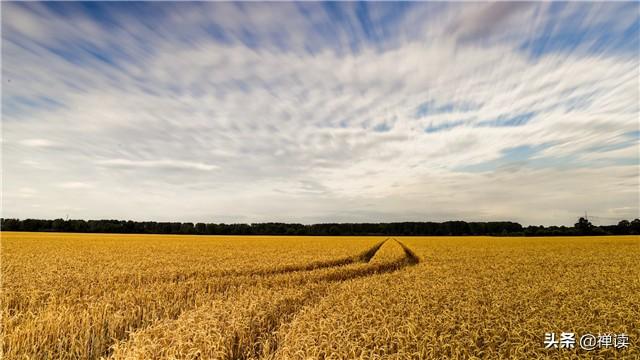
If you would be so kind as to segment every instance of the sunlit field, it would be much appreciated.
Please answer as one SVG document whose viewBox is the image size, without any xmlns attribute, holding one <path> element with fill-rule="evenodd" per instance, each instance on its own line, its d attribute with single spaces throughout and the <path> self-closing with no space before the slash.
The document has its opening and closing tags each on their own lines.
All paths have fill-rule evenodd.
<svg viewBox="0 0 640 360">
<path fill-rule="evenodd" d="M 122 235 L 2 232 L 2 303 L 3 359 L 168 359 L 394 359 L 489 358 L 493 359 L 580 358 L 640 359 L 640 240 L 637 236 L 553 238 L 447 237 L 297 237 Z M 545 332 L 585 334 L 626 334 L 630 342 L 628 347 L 603 346 L 590 351 L 579 348 L 544 348 Z"/>
</svg>

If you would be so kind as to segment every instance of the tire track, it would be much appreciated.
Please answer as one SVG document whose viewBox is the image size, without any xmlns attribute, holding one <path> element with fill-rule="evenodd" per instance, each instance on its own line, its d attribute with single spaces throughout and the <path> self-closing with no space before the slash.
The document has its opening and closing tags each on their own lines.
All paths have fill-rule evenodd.
<svg viewBox="0 0 640 360">
<path fill-rule="evenodd" d="M 376 244 L 372 247 L 357 255 L 338 259 L 324 261 L 320 261 L 299 265 L 293 265 L 275 269 L 267 269 L 255 271 L 239 272 L 235 274 L 239 275 L 255 275 L 260 276 L 282 274 L 291 272 L 306 271 L 310 271 L 327 268 L 342 266 L 357 263 L 366 263 L 370 261 L 377 252 L 389 239 L 388 238 Z"/>
<path fill-rule="evenodd" d="M 387 238 L 355 256 L 286 267 L 272 270 L 241 273 L 230 276 L 228 286 L 235 284 L 245 289 L 257 286 L 271 289 L 277 293 L 287 293 L 288 289 L 305 289 L 299 294 L 272 302 L 266 299 L 258 308 L 263 309 L 260 321 L 250 321 L 244 326 L 234 330 L 228 328 L 219 330 L 227 332 L 229 351 L 222 359 L 243 360 L 256 359 L 274 354 L 279 346 L 278 330 L 292 321 L 302 309 L 312 307 L 338 287 L 342 282 L 398 271 L 406 267 L 417 264 L 420 260 L 413 251 L 394 238 Z M 398 260 L 379 263 L 371 261 L 383 245 L 390 241 L 396 241 L 403 250 L 404 256 Z M 238 288 L 227 295 L 228 306 L 221 305 L 217 308 L 228 308 L 230 312 L 223 316 L 231 318 L 246 318 L 241 309 L 233 306 L 238 296 L 242 296 L 243 292 L 237 293 Z M 169 318 L 169 328 L 180 325 L 182 320 L 207 309 L 201 306 L 193 309 L 186 309 L 177 316 Z M 106 348 L 102 355 L 108 357 L 112 355 L 116 358 L 125 358 L 128 351 L 136 348 L 135 341 L 128 347 L 129 340 L 121 339 L 121 352 L 113 353 Z M 154 324 L 149 327 L 138 328 L 143 334 L 148 332 L 162 335 L 163 331 L 153 330 Z M 167 323 L 162 324 L 166 329 Z"/>
<path fill-rule="evenodd" d="M 419 257 L 408 247 L 397 239 L 393 238 L 403 249 L 407 258 L 408 261 L 412 264 L 416 264 L 420 262 L 421 261 Z"/>
<path fill-rule="evenodd" d="M 370 248 L 356 255 L 336 259 L 321 261 L 316 261 L 305 264 L 298 264 L 288 265 L 271 269 L 245 270 L 230 270 L 218 271 L 207 274 L 210 277 L 232 277 L 255 276 L 270 276 L 296 272 L 311 271 L 342 266 L 359 263 L 366 263 L 370 261 L 377 252 L 389 238 L 377 243 Z M 204 274 L 194 272 L 187 274 L 177 274 L 166 280 L 174 283 L 178 283 L 191 280 Z"/>
<path fill-rule="evenodd" d="M 360 260 L 368 264 L 385 242 L 393 240 L 402 248 L 405 256 L 401 259 L 392 262 L 379 264 L 371 264 L 365 268 L 350 271 L 348 276 L 338 273 L 334 276 L 328 276 L 324 279 L 331 282 L 333 286 L 336 282 L 340 283 L 349 280 L 398 271 L 408 266 L 414 266 L 420 262 L 420 258 L 407 246 L 395 238 L 388 238 L 361 255 Z M 292 321 L 296 314 L 300 312 L 304 307 L 314 306 L 329 294 L 329 286 L 320 294 L 316 294 L 305 301 L 299 303 L 288 313 L 274 313 L 277 319 L 269 324 L 272 325 L 260 330 L 262 334 L 268 334 L 268 339 L 269 345 L 268 354 L 263 353 L 264 349 L 260 342 L 256 342 L 253 348 L 249 352 L 236 348 L 236 352 L 234 352 L 233 360 L 246 360 L 263 358 L 266 354 L 269 358 L 276 353 L 279 346 L 279 340 L 277 334 L 279 329 Z"/>
</svg>

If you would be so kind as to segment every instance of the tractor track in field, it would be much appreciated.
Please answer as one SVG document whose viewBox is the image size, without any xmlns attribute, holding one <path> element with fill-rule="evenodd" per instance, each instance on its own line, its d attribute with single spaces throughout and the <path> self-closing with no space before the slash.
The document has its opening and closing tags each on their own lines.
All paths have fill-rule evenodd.
<svg viewBox="0 0 640 360">
<path fill-rule="evenodd" d="M 367 263 L 374 257 L 377 252 L 388 239 L 385 239 L 372 247 L 357 255 L 332 260 L 311 262 L 307 264 L 286 266 L 281 268 L 273 269 L 272 270 L 268 269 L 253 271 L 241 272 L 233 275 L 256 275 L 258 276 L 282 274 L 291 272 L 308 271 L 312 271 L 320 269 L 342 266 L 357 263 Z"/>
<path fill-rule="evenodd" d="M 217 271 L 207 274 L 211 277 L 231 277 L 254 276 L 268 276 L 299 272 L 311 271 L 348 265 L 359 263 L 366 263 L 370 261 L 380 248 L 389 238 L 377 243 L 370 248 L 356 255 L 322 261 L 316 261 L 305 264 L 298 264 L 288 265 L 272 269 L 244 270 L 233 270 Z M 200 275 L 195 273 L 181 274 L 175 275 L 165 280 L 170 282 L 177 283 L 188 281 Z"/>
<path fill-rule="evenodd" d="M 355 256 L 341 259 L 310 263 L 306 265 L 294 266 L 288 268 L 278 269 L 271 272 L 259 271 L 241 275 L 239 276 L 262 276 L 285 275 L 291 273 L 299 274 L 301 276 L 291 280 L 287 285 L 303 285 L 310 282 L 319 282 L 323 281 L 332 282 L 341 282 L 357 278 L 396 271 L 408 266 L 417 265 L 420 261 L 419 257 L 409 248 L 395 238 L 387 238 L 365 251 Z M 395 261 L 379 263 L 371 263 L 371 261 L 377 253 L 380 248 L 388 241 L 396 241 L 404 251 L 404 257 Z M 332 270 L 330 269 L 342 270 L 334 272 L 328 272 L 324 274 L 313 274 L 317 270 Z M 273 281 L 278 284 L 279 278 L 272 278 L 267 281 Z M 347 265 L 357 265 L 359 264 L 363 266 L 350 268 Z M 311 276 L 304 276 L 305 272 L 311 274 Z"/>
<path fill-rule="evenodd" d="M 364 268 L 346 270 L 347 274 L 329 274 L 321 279 L 331 283 L 342 282 L 359 278 L 394 272 L 409 266 L 417 265 L 421 260 L 410 248 L 395 238 L 387 238 L 368 250 L 355 257 L 349 258 L 353 260 L 340 265 L 334 265 L 333 267 L 341 266 L 358 262 L 369 263 L 373 258 L 381 247 L 388 241 L 395 241 L 403 250 L 405 256 L 401 259 L 389 263 L 373 264 Z M 274 312 L 274 319 L 268 328 L 258 329 L 254 329 L 255 332 L 263 334 L 271 334 L 271 342 L 270 355 L 274 355 L 279 346 L 277 335 L 278 329 L 292 321 L 296 314 L 306 307 L 313 306 L 319 302 L 330 293 L 329 285 L 320 294 L 316 294 L 299 302 L 288 313 Z M 262 347 L 260 342 L 256 342 L 248 349 L 242 347 L 240 343 L 234 343 L 231 359 L 236 360 L 258 359 L 264 356 Z M 331 267 L 331 261 L 321 263 L 324 266 L 313 268 L 312 270 Z"/>
<path fill-rule="evenodd" d="M 409 248 L 401 242 L 394 238 L 387 238 L 361 253 L 357 255 L 333 260 L 314 262 L 308 264 L 287 266 L 282 268 L 270 270 L 249 271 L 245 273 L 237 273 L 232 275 L 243 276 L 261 276 L 276 275 L 297 272 L 313 271 L 322 269 L 335 268 L 347 265 L 358 264 L 358 263 L 365 264 L 369 263 L 373 258 L 381 247 L 388 241 L 394 241 L 400 245 L 404 251 L 405 257 L 397 261 L 383 264 L 373 264 L 367 269 L 361 271 L 367 274 L 376 269 L 380 272 L 386 272 L 400 268 L 409 265 L 414 265 L 420 262 L 419 257 Z M 358 270 L 354 273 L 360 273 Z"/>
<path fill-rule="evenodd" d="M 212 277 L 240 277 L 263 276 L 270 276 L 301 272 L 307 272 L 324 269 L 335 268 L 348 265 L 369 263 L 383 245 L 388 241 L 396 241 L 405 251 L 406 257 L 408 262 L 413 264 L 419 262 L 418 257 L 409 249 L 395 238 L 388 238 L 377 243 L 370 248 L 356 255 L 344 257 L 336 259 L 321 261 L 316 261 L 305 264 L 300 264 L 288 265 L 272 269 L 264 269 L 240 271 L 235 270 L 216 272 L 209 274 Z M 166 280 L 174 283 L 178 283 L 188 281 L 197 277 L 198 273 L 185 274 L 174 276 Z"/>
<path fill-rule="evenodd" d="M 239 283 L 247 285 L 262 283 L 266 283 L 276 291 L 289 287 L 304 287 L 309 284 L 320 285 L 315 291 L 309 291 L 299 298 L 289 300 L 287 307 L 280 304 L 269 304 L 270 310 L 268 326 L 253 324 L 247 330 L 253 340 L 251 344 L 247 344 L 236 334 L 232 340 L 230 352 L 228 359 L 239 360 L 256 359 L 268 354 L 263 354 L 262 340 L 266 338 L 270 339 L 269 355 L 274 353 L 279 346 L 277 335 L 278 329 L 292 321 L 296 315 L 304 308 L 314 306 L 330 293 L 338 285 L 346 281 L 394 272 L 419 263 L 420 259 L 412 250 L 395 238 L 387 238 L 364 251 L 355 255 L 331 260 L 312 262 L 306 264 L 287 266 L 271 270 L 264 270 L 241 272 L 230 272 L 222 277 L 228 277 L 229 283 L 222 285 L 219 290 L 226 291 L 230 290 Z M 375 263 L 371 262 L 382 246 L 389 241 L 396 241 L 404 252 L 404 257 L 394 261 Z M 185 312 L 195 309 L 185 309 L 179 314 L 173 315 L 171 319 L 177 319 Z M 109 357 L 111 354 L 109 349 L 103 349 L 102 356 Z M 118 339 L 124 341 L 127 337 Z"/>
</svg>

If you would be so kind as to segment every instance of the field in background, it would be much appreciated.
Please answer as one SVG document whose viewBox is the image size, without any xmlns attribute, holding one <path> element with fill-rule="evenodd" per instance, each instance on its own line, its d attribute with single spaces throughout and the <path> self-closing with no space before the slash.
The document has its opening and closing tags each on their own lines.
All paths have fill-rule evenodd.
<svg viewBox="0 0 640 360">
<path fill-rule="evenodd" d="M 565 358 L 569 357 L 640 358 L 640 238 L 634 237 L 524 238 L 456 237 L 251 237 L 18 233 L 2 232 L 2 355 L 7 359 L 40 358 L 73 359 L 83 358 L 148 359 L 174 358 L 205 359 L 421 359 L 485 357 L 490 358 Z M 544 333 L 565 331 L 579 333 L 628 333 L 632 345 L 626 350 L 601 349 L 590 352 L 578 349 L 543 349 Z"/>
</svg>

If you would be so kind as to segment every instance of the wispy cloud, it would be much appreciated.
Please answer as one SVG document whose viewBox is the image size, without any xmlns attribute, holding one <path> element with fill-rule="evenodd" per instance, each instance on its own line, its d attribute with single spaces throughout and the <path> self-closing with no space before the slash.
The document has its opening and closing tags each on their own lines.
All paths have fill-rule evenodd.
<svg viewBox="0 0 640 360">
<path fill-rule="evenodd" d="M 109 167 L 120 168 L 128 168 L 132 169 L 139 168 L 154 168 L 170 170 L 172 169 L 179 170 L 193 170 L 210 171 L 218 168 L 218 166 L 206 164 L 186 161 L 170 160 L 138 160 L 116 159 L 112 159 L 108 160 L 104 160 L 98 161 L 98 164 Z"/>
<path fill-rule="evenodd" d="M 94 187 L 92 184 L 84 182 L 75 181 L 73 182 L 65 182 L 57 184 L 58 188 L 69 189 L 90 189 Z"/>
<path fill-rule="evenodd" d="M 29 147 L 51 148 L 59 145 L 54 142 L 46 139 L 27 139 L 20 141 L 20 144 Z"/>
<path fill-rule="evenodd" d="M 4 3 L 3 8 L 3 188 L 5 216 L 57 216 L 58 204 L 84 210 L 75 217 L 226 221 L 419 220 L 457 218 L 480 220 L 501 218 L 540 223 L 568 223 L 586 209 L 595 214 L 615 210 L 629 218 L 638 214 L 638 149 L 637 124 L 640 112 L 637 47 L 640 23 L 637 4 L 509 3 L 486 4 L 428 3 L 169 3 L 155 4 L 97 3 L 88 7 L 72 3 Z M 38 191 L 38 211 L 16 196 L 24 186 Z M 59 188 L 84 189 L 82 197 L 71 197 Z M 72 179 L 65 183 L 52 183 L 46 179 Z"/>
</svg>

